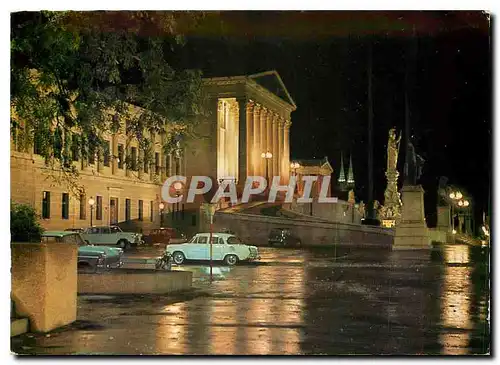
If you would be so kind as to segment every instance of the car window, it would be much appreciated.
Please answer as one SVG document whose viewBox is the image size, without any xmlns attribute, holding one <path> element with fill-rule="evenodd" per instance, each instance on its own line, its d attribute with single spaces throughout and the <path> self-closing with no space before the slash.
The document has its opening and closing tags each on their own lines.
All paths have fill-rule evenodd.
<svg viewBox="0 0 500 365">
<path fill-rule="evenodd" d="M 206 236 L 199 236 L 198 238 L 198 242 L 196 243 L 203 244 L 207 244 L 208 240 L 208 237 Z"/>
<path fill-rule="evenodd" d="M 72 244 L 76 243 L 75 239 L 75 235 L 73 234 L 68 234 L 70 235 L 66 235 L 62 237 L 62 242 L 65 243 L 72 243 Z"/>
<path fill-rule="evenodd" d="M 110 228 L 108 227 L 101 227 L 100 229 L 100 233 L 103 234 L 109 234 L 110 232 Z"/>
<path fill-rule="evenodd" d="M 112 226 L 114 227 L 110 227 L 111 231 L 111 233 L 117 233 L 122 232 L 120 228 L 116 226 Z"/>
<path fill-rule="evenodd" d="M 42 239 L 42 243 L 58 243 L 62 242 L 61 237 L 49 236 L 43 236 Z"/>
<path fill-rule="evenodd" d="M 218 244 L 220 243 L 219 240 L 220 237 L 216 236 L 212 236 L 211 241 L 212 244 Z"/>
<path fill-rule="evenodd" d="M 194 236 L 187 242 L 190 243 L 197 243 L 198 236 Z"/>
<path fill-rule="evenodd" d="M 222 237 L 219 237 L 218 242 L 218 244 L 224 244 L 224 241 Z"/>
<path fill-rule="evenodd" d="M 79 246 L 86 245 L 86 243 L 82 238 L 80 234 L 75 234 L 74 237 L 75 235 L 75 240 L 76 242 Z"/>
<path fill-rule="evenodd" d="M 99 228 L 97 227 L 93 227 L 89 229 L 88 232 L 88 233 L 93 234 L 98 234 L 99 232 Z"/>
<path fill-rule="evenodd" d="M 234 236 L 230 236 L 227 240 L 227 243 L 230 244 L 243 244 L 243 243 L 238 237 Z"/>
</svg>

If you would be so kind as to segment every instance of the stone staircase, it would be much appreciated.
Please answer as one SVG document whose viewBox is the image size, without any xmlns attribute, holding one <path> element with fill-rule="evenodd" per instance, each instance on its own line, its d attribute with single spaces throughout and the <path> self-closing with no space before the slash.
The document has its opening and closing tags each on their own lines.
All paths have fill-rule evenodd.
<svg viewBox="0 0 500 365">
<path fill-rule="evenodd" d="M 14 300 L 11 299 L 11 337 L 13 337 L 29 332 L 29 319 L 27 318 L 18 316 L 16 311 L 15 308 L 15 304 Z"/>
</svg>

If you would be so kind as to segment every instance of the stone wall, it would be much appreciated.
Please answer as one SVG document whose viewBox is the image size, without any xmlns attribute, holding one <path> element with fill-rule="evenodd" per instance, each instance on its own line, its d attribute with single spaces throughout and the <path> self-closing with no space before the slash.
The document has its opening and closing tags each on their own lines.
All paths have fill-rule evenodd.
<svg viewBox="0 0 500 365">
<path fill-rule="evenodd" d="M 11 245 L 11 296 L 14 301 L 17 315 L 29 318 L 31 327 L 31 331 L 48 332 L 54 329 L 68 324 L 76 320 L 77 306 L 77 246 L 70 244 L 40 244 L 16 243 Z"/>
<path fill-rule="evenodd" d="M 362 218 L 357 209 L 345 201 L 340 200 L 336 203 L 318 203 L 316 200 L 311 203 L 297 203 L 296 201 L 284 205 L 284 208 L 297 213 L 323 219 L 334 222 L 360 224 Z"/>
<path fill-rule="evenodd" d="M 393 240 L 393 230 L 380 227 L 365 226 L 356 224 L 325 222 L 321 222 L 313 220 L 300 219 L 289 219 L 249 214 L 216 212 L 214 219 L 214 231 L 224 228 L 232 230 L 238 235 L 248 244 L 263 246 L 267 245 L 267 240 L 269 232 L 274 228 L 287 228 L 292 230 L 301 240 L 303 245 L 331 245 L 335 244 L 344 245 L 369 246 L 376 246 L 391 247 Z"/>
</svg>

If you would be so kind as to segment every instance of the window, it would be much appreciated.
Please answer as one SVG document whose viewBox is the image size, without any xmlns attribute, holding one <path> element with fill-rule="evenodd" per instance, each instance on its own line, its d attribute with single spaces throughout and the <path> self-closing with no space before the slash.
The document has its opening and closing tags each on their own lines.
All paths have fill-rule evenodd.
<svg viewBox="0 0 500 365">
<path fill-rule="evenodd" d="M 145 156 L 144 158 L 143 164 L 144 166 L 144 173 L 149 173 L 149 163 L 147 158 Z"/>
<path fill-rule="evenodd" d="M 175 175 L 179 175 L 180 173 L 180 169 L 181 165 L 180 162 L 180 158 L 176 157 L 178 158 L 175 158 Z"/>
<path fill-rule="evenodd" d="M 104 151 L 103 162 L 104 166 L 109 167 L 110 165 L 110 143 L 109 141 L 105 141 L 104 146 Z"/>
<path fill-rule="evenodd" d="M 138 218 L 141 222 L 143 219 L 143 200 L 139 200 L 138 203 Z"/>
<path fill-rule="evenodd" d="M 119 169 L 123 169 L 124 152 L 123 145 L 124 144 L 118 144 L 118 167 Z"/>
<path fill-rule="evenodd" d="M 158 152 L 156 152 L 155 155 L 155 174 L 157 174 L 158 175 L 160 171 L 160 156 Z"/>
<path fill-rule="evenodd" d="M 73 134 L 72 137 L 72 142 L 71 146 L 72 154 L 72 160 L 74 161 L 78 161 L 79 159 L 79 151 L 80 153 L 79 147 L 80 149 L 79 142 L 79 136 L 75 134 Z"/>
<path fill-rule="evenodd" d="M 42 209 L 42 218 L 46 219 L 50 218 L 50 192 L 46 191 L 43 192 Z"/>
<path fill-rule="evenodd" d="M 125 210 L 125 220 L 128 221 L 131 219 L 131 201 L 130 199 L 126 199 Z"/>
<path fill-rule="evenodd" d="M 96 196 L 96 220 L 102 220 L 102 196 Z"/>
<path fill-rule="evenodd" d="M 110 233 L 110 228 L 108 227 L 101 227 L 100 229 L 100 233 L 103 234 L 110 234 L 111 232 Z"/>
<path fill-rule="evenodd" d="M 167 156 L 166 154 L 166 162 L 165 166 L 166 170 L 166 174 L 169 176 L 171 176 L 171 166 L 170 162 L 171 156 L 169 153 Z"/>
<path fill-rule="evenodd" d="M 112 233 L 118 233 L 122 232 L 120 228 L 117 226 L 114 226 L 110 227 L 111 234 Z"/>
<path fill-rule="evenodd" d="M 86 218 L 86 207 L 87 201 L 86 203 L 86 198 L 85 194 L 80 194 L 80 211 L 79 216 L 80 214 L 80 220 L 85 220 Z"/>
<path fill-rule="evenodd" d="M 150 201 L 150 221 L 153 222 L 154 208 L 153 206 L 154 202 L 152 201 Z"/>
<path fill-rule="evenodd" d="M 34 154 L 42 155 L 42 145 L 43 143 L 41 135 L 39 133 L 35 133 L 34 138 L 34 146 L 33 144 L 34 149 L 33 150 Z"/>
<path fill-rule="evenodd" d="M 135 147 L 131 147 L 131 164 L 130 166 L 131 170 L 136 171 L 137 169 L 137 148 Z"/>
<path fill-rule="evenodd" d="M 227 241 L 228 244 L 232 245 L 235 244 L 233 245 L 243 244 L 243 243 L 239 238 L 235 236 L 232 236 L 228 238 Z"/>
<path fill-rule="evenodd" d="M 69 219 L 69 194 L 67 193 L 63 193 L 62 196 L 62 219 Z"/>
<path fill-rule="evenodd" d="M 208 241 L 208 237 L 206 236 L 199 236 L 198 239 L 197 243 L 202 244 L 206 244 Z"/>
</svg>

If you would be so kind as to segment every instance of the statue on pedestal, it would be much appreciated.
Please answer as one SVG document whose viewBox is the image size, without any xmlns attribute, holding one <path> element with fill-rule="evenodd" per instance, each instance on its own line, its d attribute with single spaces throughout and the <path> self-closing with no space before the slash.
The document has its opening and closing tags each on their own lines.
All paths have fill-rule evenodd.
<svg viewBox="0 0 500 365">
<path fill-rule="evenodd" d="M 397 170 L 397 163 L 401 138 L 401 134 L 397 137 L 395 128 L 391 128 L 389 131 L 389 135 L 387 149 L 387 167 L 386 171 L 387 185 L 384 195 L 384 205 L 380 207 L 380 215 L 382 219 L 386 219 L 395 220 L 400 218 L 402 202 L 401 203 L 400 193 L 398 192 L 397 181 L 399 174 Z"/>
<path fill-rule="evenodd" d="M 410 141 L 408 144 L 407 156 L 407 160 L 405 164 L 405 182 L 410 185 L 417 185 L 417 183 L 420 178 L 422 173 L 423 167 L 425 161 L 420 155 L 416 154 L 413 144 Z"/>
</svg>

